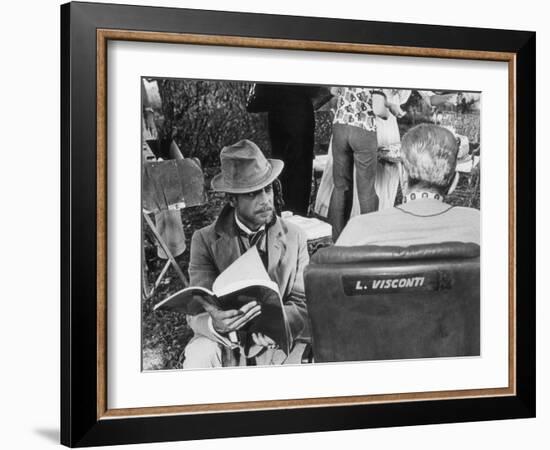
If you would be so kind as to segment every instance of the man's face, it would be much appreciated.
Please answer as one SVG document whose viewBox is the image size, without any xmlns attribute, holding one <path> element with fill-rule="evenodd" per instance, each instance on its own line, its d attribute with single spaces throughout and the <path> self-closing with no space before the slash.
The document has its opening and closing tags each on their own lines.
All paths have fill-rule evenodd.
<svg viewBox="0 0 550 450">
<path fill-rule="evenodd" d="M 271 184 L 262 189 L 250 193 L 242 194 L 234 194 L 231 198 L 231 204 L 235 209 L 241 222 L 252 230 L 256 230 L 263 225 L 267 225 L 272 221 L 274 213 L 274 203 L 273 188 Z"/>
</svg>

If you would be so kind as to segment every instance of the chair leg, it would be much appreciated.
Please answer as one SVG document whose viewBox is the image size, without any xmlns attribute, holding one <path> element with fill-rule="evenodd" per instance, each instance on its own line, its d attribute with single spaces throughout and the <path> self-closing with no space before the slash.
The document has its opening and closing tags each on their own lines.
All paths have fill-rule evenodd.
<svg viewBox="0 0 550 450">
<path fill-rule="evenodd" d="M 169 261 L 167 261 L 164 266 L 161 272 L 157 278 L 151 290 L 151 295 L 153 294 L 154 290 L 156 290 L 160 284 L 166 273 L 171 264 L 171 262 Z"/>
<path fill-rule="evenodd" d="M 168 248 L 166 244 L 158 232 L 154 224 L 151 219 L 147 214 L 148 213 L 143 212 L 143 215 L 147 224 L 150 228 L 155 238 L 164 251 L 168 257 L 169 262 L 171 263 L 175 270 L 185 287 L 187 287 L 189 283 L 175 259 L 173 255 Z"/>
<path fill-rule="evenodd" d="M 473 175 L 474 179 L 472 193 L 470 198 L 469 205 L 472 208 L 474 204 L 474 200 L 477 196 L 479 192 L 480 182 L 480 176 L 479 174 L 475 174 Z M 469 184 L 472 184 L 471 180 Z"/>
<path fill-rule="evenodd" d="M 145 251 L 143 243 L 142 244 L 141 254 L 142 262 L 142 286 L 143 294 L 145 299 L 149 299 L 152 294 L 154 290 L 154 288 L 150 290 L 146 270 L 146 266 Z"/>
</svg>

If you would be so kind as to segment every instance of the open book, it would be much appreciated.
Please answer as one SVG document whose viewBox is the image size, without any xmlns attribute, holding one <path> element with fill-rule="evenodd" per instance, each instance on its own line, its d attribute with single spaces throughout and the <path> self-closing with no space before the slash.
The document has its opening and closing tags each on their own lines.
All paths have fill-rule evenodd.
<svg viewBox="0 0 550 450">
<path fill-rule="evenodd" d="M 257 250 L 254 246 L 236 260 L 219 275 L 214 282 L 211 290 L 197 286 L 184 288 L 157 304 L 154 309 L 180 312 L 185 314 L 194 315 L 213 309 L 219 309 L 223 310 L 238 309 L 250 302 L 256 300 L 261 306 L 261 314 L 250 321 L 240 330 L 248 332 L 249 338 L 251 333 L 262 333 L 274 340 L 278 347 L 288 354 L 290 350 L 291 335 L 283 304 L 277 284 L 270 279 Z"/>
</svg>

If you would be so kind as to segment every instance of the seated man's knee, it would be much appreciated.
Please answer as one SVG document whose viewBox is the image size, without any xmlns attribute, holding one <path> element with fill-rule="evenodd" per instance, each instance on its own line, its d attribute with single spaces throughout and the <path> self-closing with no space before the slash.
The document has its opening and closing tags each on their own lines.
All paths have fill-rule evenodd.
<svg viewBox="0 0 550 450">
<path fill-rule="evenodd" d="M 185 359 L 183 364 L 183 368 L 201 368 L 222 367 L 222 352 L 221 345 L 212 340 L 202 336 L 194 336 L 185 348 Z"/>
</svg>

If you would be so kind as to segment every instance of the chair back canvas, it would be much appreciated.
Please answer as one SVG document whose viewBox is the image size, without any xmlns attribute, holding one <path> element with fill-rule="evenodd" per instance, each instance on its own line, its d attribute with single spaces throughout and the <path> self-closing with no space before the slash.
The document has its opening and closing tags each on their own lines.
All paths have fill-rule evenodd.
<svg viewBox="0 0 550 450">
<path fill-rule="evenodd" d="M 204 203 L 204 177 L 201 167 L 192 159 L 181 159 L 150 162 L 144 162 L 142 178 L 142 204 L 144 209 L 149 212 L 157 212 L 170 209 L 194 206 Z"/>
</svg>

